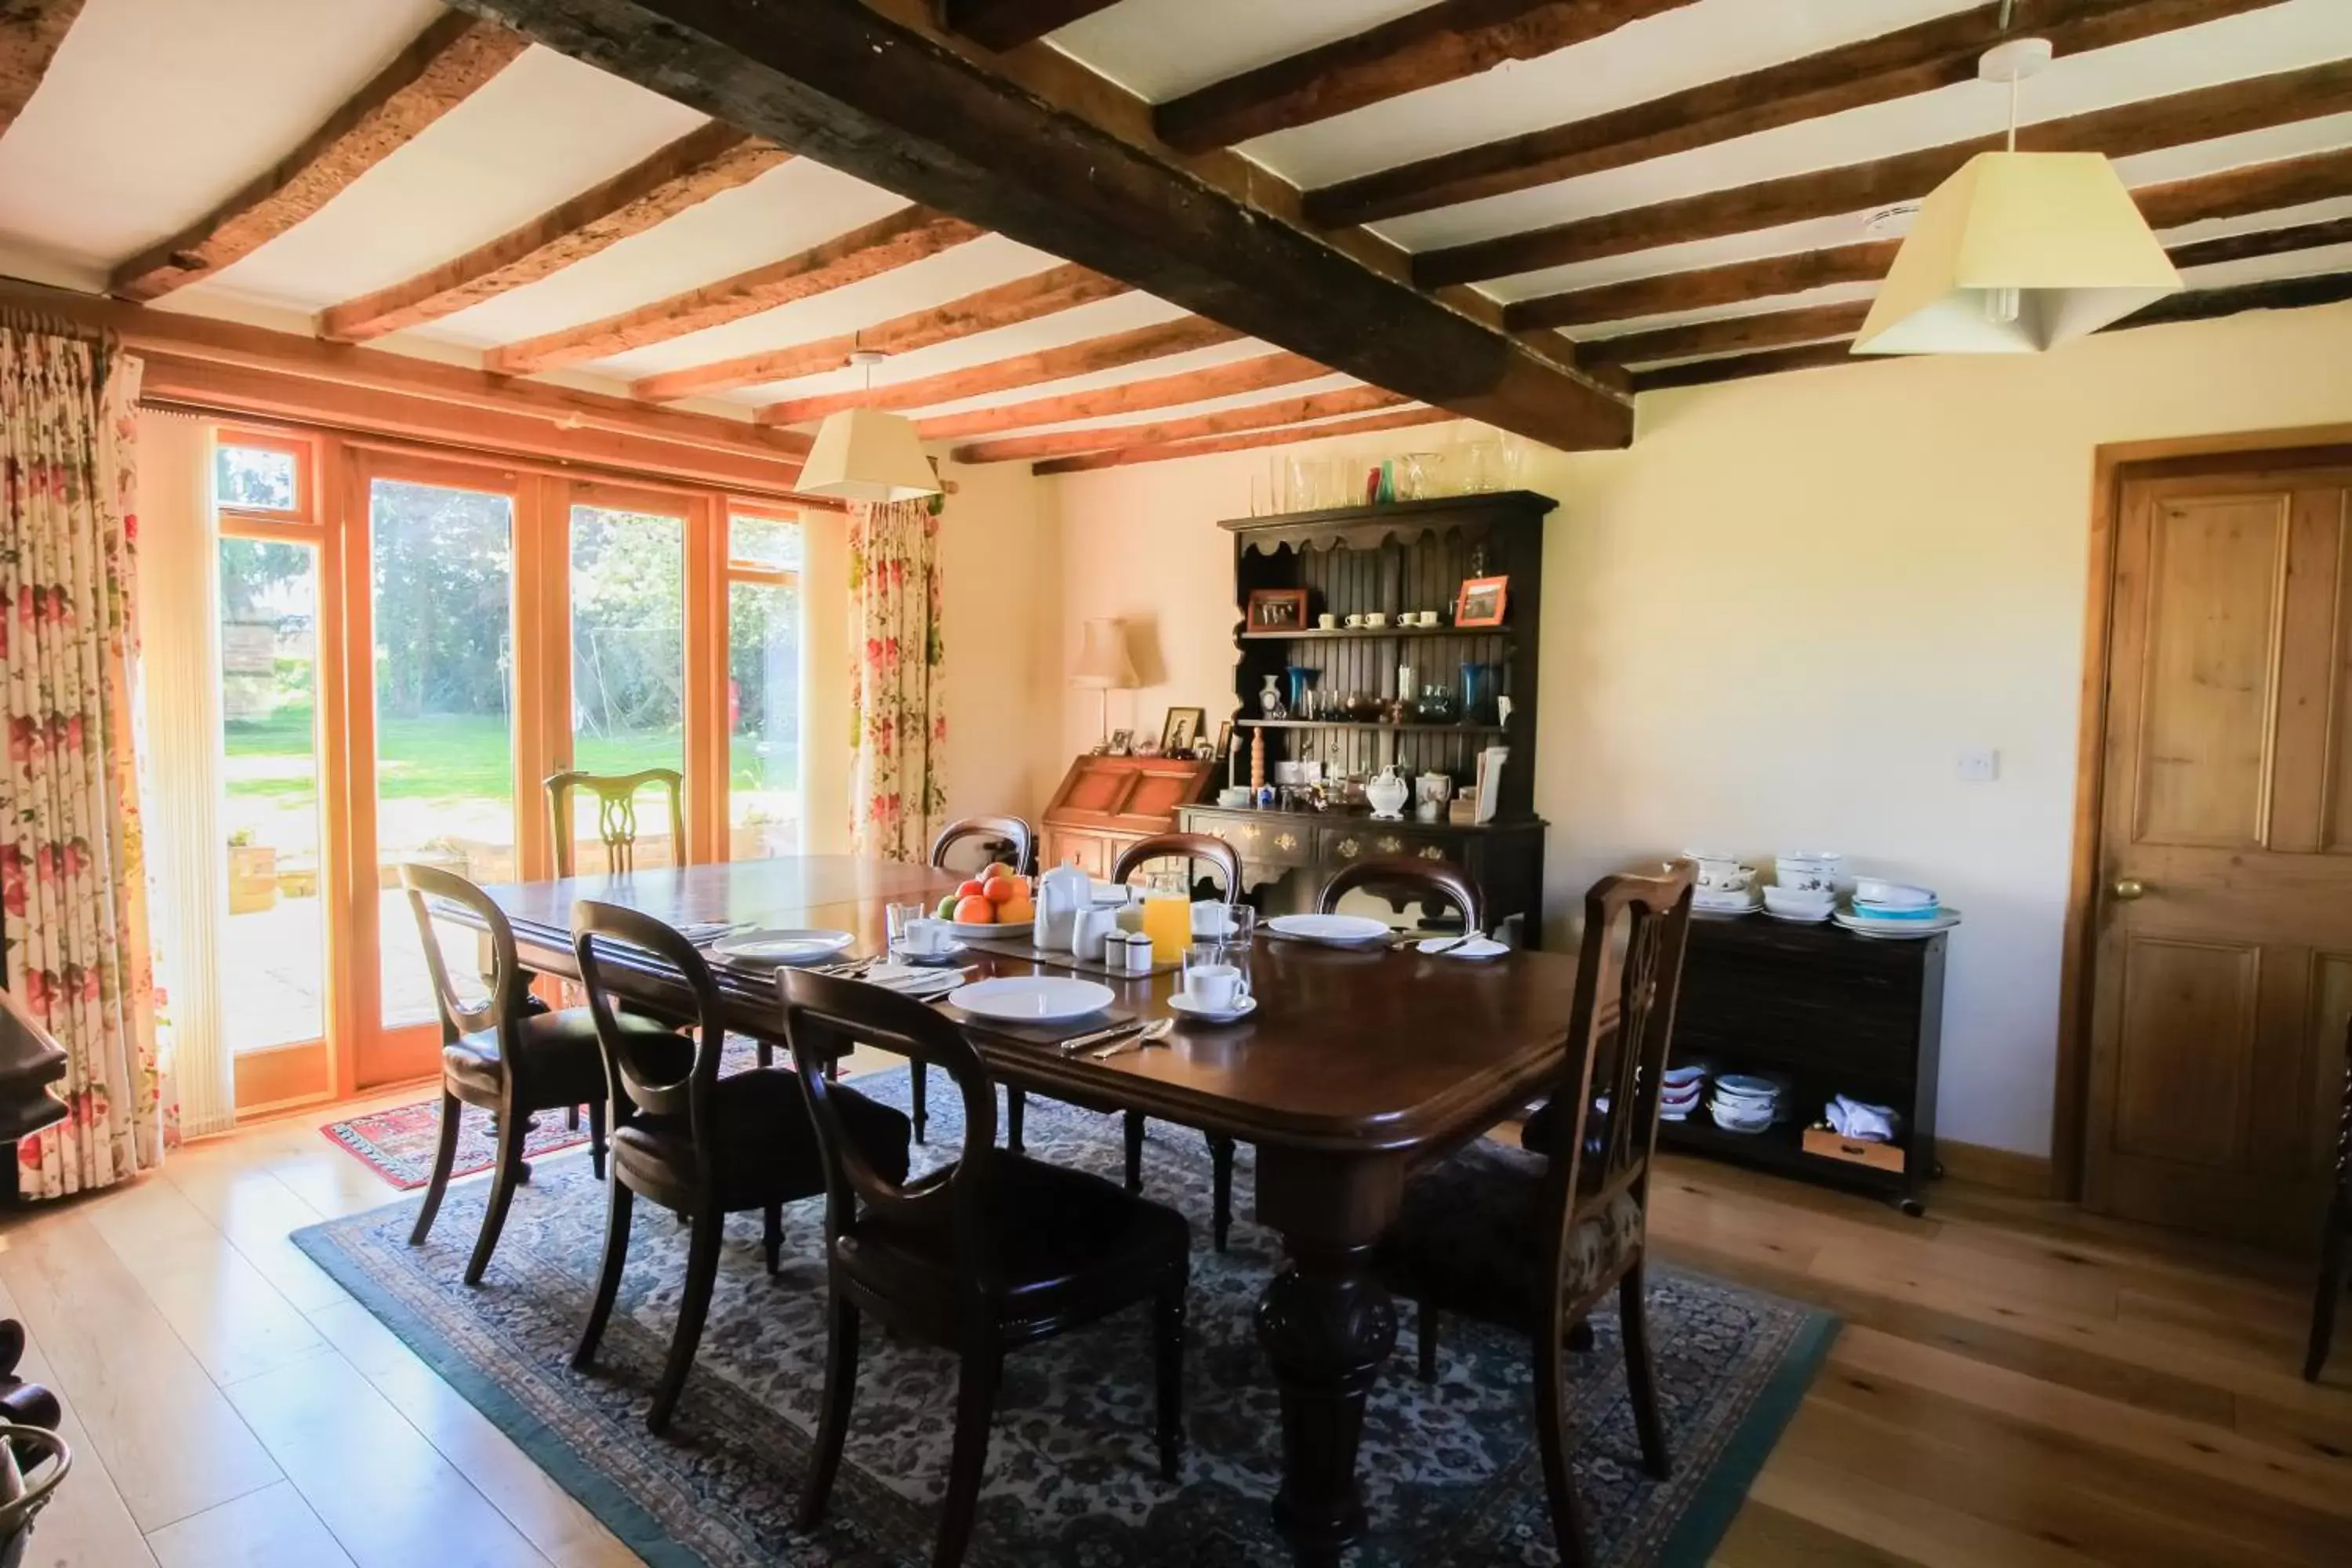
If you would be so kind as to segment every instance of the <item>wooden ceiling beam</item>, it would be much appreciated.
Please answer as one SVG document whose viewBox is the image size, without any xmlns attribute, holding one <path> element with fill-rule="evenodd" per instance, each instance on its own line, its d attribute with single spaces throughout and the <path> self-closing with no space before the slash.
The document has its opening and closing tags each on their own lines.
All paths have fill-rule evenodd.
<svg viewBox="0 0 2352 1568">
<path fill-rule="evenodd" d="M 2309 308 L 2352 300 L 2352 271 L 2285 279 L 2219 289 L 2191 289 L 2167 297 L 2101 331 L 2114 332 L 2153 325 L 2216 319 L 2258 310 Z M 1711 384 L 1828 364 L 1863 363 L 1915 356 L 1853 354 L 1849 339 L 1691 362 L 1635 373 L 1632 381 L 1637 392 Z"/>
<path fill-rule="evenodd" d="M 672 142 L 641 162 L 476 249 L 391 287 L 331 307 L 320 316 L 320 335 L 338 341 L 362 342 L 437 320 L 549 277 L 625 238 L 646 231 L 724 191 L 739 187 L 789 159 L 790 153 L 714 121 Z"/>
<path fill-rule="evenodd" d="M 920 0 L 799 0 L 786 7 L 748 0 L 458 0 L 516 23 L 547 44 L 846 172 L 1105 274 L 1336 370 L 1565 449 L 1622 446 L 1632 437 L 1629 401 L 1599 380 L 1575 373 L 1567 343 L 1522 342 L 1501 330 L 1499 306 L 1471 290 L 1433 298 L 1411 287 L 1402 253 L 1376 237 L 1317 237 L 1296 222 L 1296 189 L 1274 181 L 1265 200 L 1295 204 L 1284 212 L 1260 203 L 1246 163 L 1223 153 L 1199 163 L 1181 159 L 1150 137 L 1149 105 L 1041 43 L 995 56 L 929 26 Z"/>
<path fill-rule="evenodd" d="M 1506 320 L 1516 331 L 1584 326 L 1782 296 L 1834 284 L 1878 281 L 1891 266 L 1901 242 L 1887 240 L 1776 256 L 1664 274 L 1518 301 L 1507 309 Z M 2160 230 L 2285 208 L 2352 194 L 2352 149 L 2241 167 L 2137 190 L 2134 198 L 2152 227 Z M 2340 242 L 2326 226 L 2265 231 L 2259 248 L 2207 251 L 2205 246 L 2255 247 L 2259 236 L 2173 246 L 2168 251 L 2178 268 Z"/>
<path fill-rule="evenodd" d="M 31 100 L 83 5 L 85 0 L 0 0 L 0 135 L 4 135 Z"/>
<path fill-rule="evenodd" d="M 1315 440 L 1367 434 L 1451 421 L 1458 417 L 1445 408 L 1418 407 L 1397 412 L 1311 426 L 1301 426 L 1201 439 L 1118 447 L 1035 463 L 1033 472 L 1045 476 L 1144 463 L 1164 461 Z"/>
<path fill-rule="evenodd" d="M 761 424 L 791 425 L 813 421 L 853 406 L 900 410 L 926 407 L 1100 372 L 1239 341 L 1244 334 L 1196 315 L 934 375 L 879 384 L 869 388 L 770 404 L 757 411 Z"/>
<path fill-rule="evenodd" d="M 1855 336 L 1867 316 L 1869 300 L 1722 318 L 1591 341 L 1592 352 L 1614 363 L 1629 366 L 1707 355 L 1744 352 Z"/>
<path fill-rule="evenodd" d="M 1097 418 L 1244 395 L 1319 378 L 1329 374 L 1326 368 L 1298 355 L 1276 353 L 1185 373 L 1131 382 L 1061 395 L 982 408 L 919 421 L 917 433 L 925 440 L 957 440 L 1004 431 Z"/>
<path fill-rule="evenodd" d="M 1693 150 L 1774 128 L 1976 79 L 1980 52 L 2002 37 L 2001 4 L 1990 0 L 1972 8 L 1740 76 L 1719 79 L 1607 113 L 1427 158 L 1309 191 L 1303 199 L 1308 218 L 1326 226 L 1365 224 L 1490 197 Z M 2011 21 L 2010 35 L 2047 37 L 2060 56 L 2084 52 L 2277 4 L 2283 0 L 2020 0 Z"/>
<path fill-rule="evenodd" d="M 982 237 L 982 229 L 917 205 L 828 240 L 800 254 L 616 315 L 493 349 L 486 360 L 488 369 L 522 375 L 562 365 L 602 359 L 737 321 L 885 273 Z"/>
<path fill-rule="evenodd" d="M 1586 260 L 1850 214 L 1922 198 L 1978 153 L 2000 148 L 2002 136 L 1989 136 L 1865 163 L 1715 191 L 1486 240 L 1415 254 L 1413 278 L 1427 288 L 1498 278 Z M 2027 151 L 2096 151 L 2117 158 L 2352 110 L 2352 58 L 2019 127 L 2017 146 Z"/>
<path fill-rule="evenodd" d="M 488 82 L 529 47 L 526 39 L 494 22 L 450 12 L 438 16 L 398 56 L 287 156 L 187 229 L 119 266 L 111 277 L 109 292 L 136 301 L 148 301 L 221 270 L 299 224 Z"/>
<path fill-rule="evenodd" d="M 1080 267 L 1067 264 L 849 333 L 643 378 L 632 384 L 631 395 L 648 401 L 665 401 L 818 374 L 845 366 L 853 351 L 863 349 L 896 355 L 998 328 L 1021 323 L 1130 291 L 1128 285 Z"/>
<path fill-rule="evenodd" d="M 1413 91 L 1483 73 L 1507 61 L 1539 57 L 1600 37 L 1634 21 L 1688 4 L 1692 0 L 1441 0 L 1370 29 L 1275 61 L 1170 100 L 1155 109 L 1152 120 L 1160 138 L 1182 152 L 1199 153 L 1327 119 Z"/>
<path fill-rule="evenodd" d="M 969 464 L 1058 457 L 1136 445 L 1159 445 L 1239 433 L 1347 415 L 1360 415 L 1393 408 L 1411 400 L 1377 387 L 1348 388 L 1175 419 L 1009 438 L 956 448 L 953 460 Z"/>
<path fill-rule="evenodd" d="M 1118 0 L 941 0 L 942 26 L 987 47 L 999 51 L 1015 47 L 1115 4 Z"/>
</svg>

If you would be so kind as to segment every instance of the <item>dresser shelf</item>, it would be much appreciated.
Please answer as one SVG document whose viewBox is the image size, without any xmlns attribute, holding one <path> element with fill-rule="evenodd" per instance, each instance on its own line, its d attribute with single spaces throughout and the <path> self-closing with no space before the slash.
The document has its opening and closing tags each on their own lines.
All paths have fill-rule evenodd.
<svg viewBox="0 0 2352 1568">
<path fill-rule="evenodd" d="M 1435 626 L 1338 627 L 1332 628 L 1310 627 L 1291 631 L 1260 631 L 1240 633 L 1239 640 L 1245 643 L 1307 641 L 1338 641 L 1409 638 L 1472 637 L 1512 640 L 1512 629 L 1507 626 L 1484 626 L 1462 627 L 1449 625 Z"/>
<path fill-rule="evenodd" d="M 1378 721 L 1275 719 L 1235 720 L 1237 727 L 1248 729 L 1326 730 L 1470 735 L 1506 735 L 1508 731 L 1504 725 L 1450 723 L 1391 723 Z"/>
</svg>

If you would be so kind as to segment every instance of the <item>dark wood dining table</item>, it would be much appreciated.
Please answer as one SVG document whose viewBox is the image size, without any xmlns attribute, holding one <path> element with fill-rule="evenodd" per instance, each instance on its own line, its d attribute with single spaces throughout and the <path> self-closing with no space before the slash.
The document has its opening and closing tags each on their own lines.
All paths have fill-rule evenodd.
<svg viewBox="0 0 2352 1568">
<path fill-rule="evenodd" d="M 1332 1564 L 1366 1527 L 1355 1467 L 1365 1403 L 1397 1339 L 1396 1308 L 1369 1268 L 1371 1250 L 1395 1217 L 1408 1173 L 1475 1138 L 1549 1088 L 1560 1071 L 1577 965 L 1573 956 L 1528 951 L 1478 963 L 1391 949 L 1349 950 L 1260 936 L 1252 961 L 1256 1009 L 1240 1023 L 1212 1026 L 1182 1019 L 1166 1005 L 1175 975 L 1108 980 L 1118 1015 L 1179 1020 L 1166 1046 L 1098 1061 L 967 1025 L 991 1070 L 1005 1084 L 1091 1106 L 1122 1109 L 1251 1143 L 1256 1152 L 1255 1216 L 1283 1237 L 1287 1265 L 1266 1284 L 1255 1325 L 1282 1394 L 1285 1468 L 1272 1513 L 1300 1563 Z M 816 855 L 492 887 L 487 890 L 510 921 L 526 965 L 576 979 L 570 921 L 575 899 L 625 904 L 674 924 L 727 921 L 850 931 L 861 953 L 880 950 L 888 902 L 936 898 L 956 879 L 919 866 Z M 772 978 L 719 972 L 731 1031 L 780 1040 L 782 1008 Z M 614 990 L 655 1005 L 678 992 L 656 968 L 607 969 Z M 985 976 L 1058 972 L 1051 961 L 997 956 L 973 949 L 963 957 Z"/>
</svg>

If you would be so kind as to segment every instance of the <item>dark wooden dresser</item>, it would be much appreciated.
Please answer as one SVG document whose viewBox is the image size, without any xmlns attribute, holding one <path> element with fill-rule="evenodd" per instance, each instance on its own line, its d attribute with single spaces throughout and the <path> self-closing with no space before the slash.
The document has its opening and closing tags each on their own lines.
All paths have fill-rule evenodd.
<svg viewBox="0 0 2352 1568">
<path fill-rule="evenodd" d="M 1783 1118 L 1766 1131 L 1748 1135 L 1722 1131 L 1708 1118 L 1704 1102 L 1685 1122 L 1661 1121 L 1660 1146 L 1714 1155 L 1887 1198 L 1916 1214 L 1925 1184 L 1936 1174 L 1935 1114 L 1948 935 L 1900 941 L 1860 937 L 1832 924 L 1797 925 L 1758 914 L 1737 918 L 1693 917 L 1672 1049 L 1675 1063 L 1706 1062 L 1717 1070 L 1778 1076 L 1791 1086 Z M 1902 1111 L 1901 1148 L 1856 1151 L 1888 1163 L 1877 1164 L 1807 1150 L 1803 1135 L 1839 1093 Z"/>
</svg>

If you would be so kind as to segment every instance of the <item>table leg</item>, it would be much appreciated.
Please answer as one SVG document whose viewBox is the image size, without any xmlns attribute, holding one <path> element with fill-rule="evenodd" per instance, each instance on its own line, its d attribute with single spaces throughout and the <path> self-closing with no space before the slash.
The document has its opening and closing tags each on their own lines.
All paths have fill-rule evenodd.
<svg viewBox="0 0 2352 1568">
<path fill-rule="evenodd" d="M 1272 1506 L 1274 1518 L 1298 1563 L 1330 1568 L 1366 1531 L 1366 1519 L 1356 1473 L 1366 1399 L 1397 1342 L 1397 1316 L 1393 1300 L 1369 1268 L 1373 1245 L 1393 1215 L 1402 1171 L 1391 1160 L 1301 1156 L 1261 1144 L 1257 1206 L 1260 1219 L 1283 1232 L 1288 1263 L 1267 1286 L 1257 1312 L 1257 1333 L 1279 1384 L 1283 1411 L 1284 1479 Z"/>
</svg>

